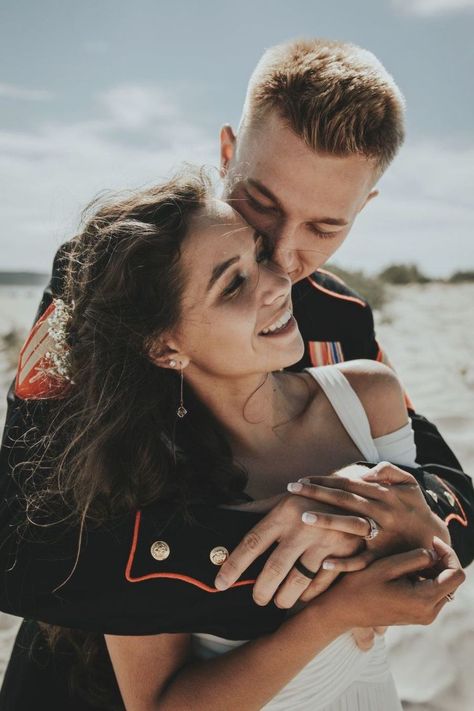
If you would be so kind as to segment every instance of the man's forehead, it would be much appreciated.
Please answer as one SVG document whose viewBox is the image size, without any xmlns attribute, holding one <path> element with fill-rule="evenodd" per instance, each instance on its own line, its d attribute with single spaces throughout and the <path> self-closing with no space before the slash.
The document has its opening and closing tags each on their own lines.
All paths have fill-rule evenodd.
<svg viewBox="0 0 474 711">
<path fill-rule="evenodd" d="M 250 193 L 266 201 L 271 200 L 286 211 L 314 212 L 338 218 L 348 219 L 353 211 L 358 209 L 367 196 L 373 184 L 373 173 L 371 164 L 364 158 L 353 156 L 342 158 L 335 157 L 317 156 L 311 161 L 301 161 L 274 153 L 274 155 L 263 155 L 251 162 L 246 162 L 236 167 L 229 193 L 238 192 L 239 186 L 248 188 Z"/>
</svg>

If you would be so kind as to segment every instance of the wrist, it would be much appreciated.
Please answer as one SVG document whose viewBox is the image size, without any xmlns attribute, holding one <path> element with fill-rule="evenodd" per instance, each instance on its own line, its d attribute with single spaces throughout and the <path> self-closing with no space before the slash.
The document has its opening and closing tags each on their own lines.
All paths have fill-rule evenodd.
<svg viewBox="0 0 474 711">
<path fill-rule="evenodd" d="M 322 619 L 334 633 L 335 638 L 351 630 L 356 624 L 351 613 L 351 605 L 347 604 L 348 600 L 343 599 L 336 590 L 338 583 L 326 591 L 311 600 L 306 606 L 304 611 L 309 613 L 311 623 L 320 626 Z"/>
</svg>

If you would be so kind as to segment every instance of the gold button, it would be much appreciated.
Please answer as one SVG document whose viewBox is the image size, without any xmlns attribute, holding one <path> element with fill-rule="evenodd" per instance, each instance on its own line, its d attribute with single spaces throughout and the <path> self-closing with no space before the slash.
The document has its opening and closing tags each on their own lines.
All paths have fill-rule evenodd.
<svg viewBox="0 0 474 711">
<path fill-rule="evenodd" d="M 427 494 L 429 494 L 434 501 L 437 502 L 438 502 L 438 497 L 437 493 L 431 490 L 427 490 Z"/>
<path fill-rule="evenodd" d="M 449 491 L 445 491 L 444 493 L 445 497 L 450 505 L 450 506 L 454 508 L 455 506 L 455 500 L 453 496 Z"/>
<path fill-rule="evenodd" d="M 159 540 L 160 541 L 155 541 L 152 545 L 150 549 L 152 555 L 154 559 L 161 561 L 166 559 L 170 554 L 170 547 L 165 541 Z"/>
<path fill-rule="evenodd" d="M 223 564 L 227 559 L 229 555 L 228 551 L 225 547 L 221 546 L 217 546 L 212 549 L 210 553 L 210 559 L 212 563 L 219 566 Z"/>
</svg>

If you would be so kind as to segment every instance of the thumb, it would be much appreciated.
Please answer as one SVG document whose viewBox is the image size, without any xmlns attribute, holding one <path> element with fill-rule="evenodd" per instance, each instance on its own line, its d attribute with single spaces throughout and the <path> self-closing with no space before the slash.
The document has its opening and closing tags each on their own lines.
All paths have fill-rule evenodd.
<svg viewBox="0 0 474 711">
<path fill-rule="evenodd" d="M 411 474 L 388 462 L 380 462 L 370 470 L 362 475 L 361 479 L 371 482 L 379 482 L 387 484 L 407 484 L 416 483 L 415 479 Z"/>
<path fill-rule="evenodd" d="M 377 574 L 382 576 L 388 580 L 399 578 L 406 575 L 424 570 L 433 566 L 438 557 L 437 553 L 433 549 L 419 548 L 407 552 L 389 556 L 374 562 L 371 566 L 375 573 L 375 568 L 378 568 Z"/>
</svg>

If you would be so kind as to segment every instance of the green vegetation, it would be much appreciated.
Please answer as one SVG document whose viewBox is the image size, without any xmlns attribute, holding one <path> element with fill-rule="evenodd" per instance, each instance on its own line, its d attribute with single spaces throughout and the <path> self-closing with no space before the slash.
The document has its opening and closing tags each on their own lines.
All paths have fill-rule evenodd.
<svg viewBox="0 0 474 711">
<path fill-rule="evenodd" d="M 415 264 L 395 264 L 389 266 L 379 273 L 378 278 L 382 281 L 390 284 L 394 284 L 398 285 L 403 284 L 424 284 L 430 282 L 431 280 L 423 274 Z"/>
<path fill-rule="evenodd" d="M 19 352 L 22 346 L 26 336 L 26 332 L 21 329 L 15 328 L 0 336 L 0 354 L 2 357 L 2 361 L 7 371 L 8 372 L 16 370 L 18 362 Z"/>
<path fill-rule="evenodd" d="M 449 278 L 448 282 L 453 284 L 467 282 L 474 282 L 474 271 L 457 271 Z"/>
<path fill-rule="evenodd" d="M 372 308 L 381 309 L 390 296 L 386 286 L 396 286 L 416 284 L 421 285 L 432 283 L 447 284 L 456 284 L 474 282 L 474 270 L 458 271 L 445 279 L 426 276 L 415 264 L 394 264 L 387 267 L 374 276 L 370 276 L 361 270 L 353 270 L 345 269 L 329 263 L 327 269 L 342 279 L 361 296 L 368 301 Z"/>
<path fill-rule="evenodd" d="M 46 274 L 35 272 L 22 272 L 18 271 L 4 272 L 0 272 L 0 285 L 31 286 L 37 285 L 44 286 L 47 284 L 48 279 L 48 275 Z"/>
<path fill-rule="evenodd" d="M 327 268 L 330 272 L 341 278 L 351 288 L 359 294 L 364 299 L 368 301 L 372 308 L 376 309 L 380 309 L 386 301 L 387 295 L 384 283 L 377 277 L 370 277 L 360 270 L 353 271 L 344 269 L 330 263 Z"/>
</svg>

